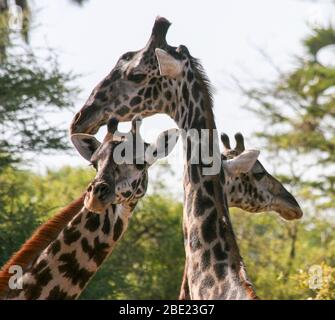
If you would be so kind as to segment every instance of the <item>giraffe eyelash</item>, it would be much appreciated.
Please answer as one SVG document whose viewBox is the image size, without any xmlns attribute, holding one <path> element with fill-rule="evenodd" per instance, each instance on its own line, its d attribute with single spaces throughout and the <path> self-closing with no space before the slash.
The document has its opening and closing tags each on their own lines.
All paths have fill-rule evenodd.
<svg viewBox="0 0 335 320">
<path fill-rule="evenodd" d="M 97 164 L 96 163 L 92 163 L 92 161 L 89 165 L 89 166 L 95 168 L 93 169 L 97 170 Z"/>
</svg>

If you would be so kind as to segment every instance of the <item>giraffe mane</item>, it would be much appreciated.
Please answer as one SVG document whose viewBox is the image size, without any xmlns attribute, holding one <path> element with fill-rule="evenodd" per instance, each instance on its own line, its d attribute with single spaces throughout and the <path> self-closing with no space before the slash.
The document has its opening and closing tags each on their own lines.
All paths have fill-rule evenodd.
<svg viewBox="0 0 335 320">
<path fill-rule="evenodd" d="M 35 230 L 31 237 L 25 242 L 17 252 L 13 254 L 6 264 L 0 269 L 0 297 L 6 293 L 8 289 L 8 281 L 13 274 L 9 273 L 10 266 L 19 265 L 23 270 L 29 266 L 32 262 L 51 242 L 55 240 L 64 228 L 83 207 L 85 193 L 61 210 Z"/>
<path fill-rule="evenodd" d="M 215 124 L 214 117 L 212 109 L 213 109 L 213 91 L 214 91 L 209 79 L 201 63 L 200 64 L 200 60 L 193 57 L 189 54 L 190 62 L 196 78 L 201 90 L 203 94 L 205 111 L 206 111 L 207 119 L 210 123 L 210 128 L 215 128 Z"/>
<path fill-rule="evenodd" d="M 203 94 L 204 102 L 204 111 L 205 111 L 208 128 L 212 129 L 216 129 L 213 110 L 213 90 L 211 84 L 207 75 L 204 69 L 199 60 L 193 57 L 189 54 L 191 65 L 201 90 Z M 226 196 L 222 197 L 222 194 L 218 192 L 220 187 L 219 174 L 217 174 L 212 176 L 212 180 L 214 185 L 214 193 L 215 205 L 220 215 L 225 216 L 225 208 L 229 209 L 228 208 Z M 258 298 L 251 283 L 247 280 L 243 264 L 243 270 L 239 274 L 240 279 L 248 297 L 253 300 L 257 300 Z M 241 255 L 240 257 L 239 249 L 236 242 L 235 240 L 236 250 L 238 254 L 237 260 L 243 262 Z M 233 229 L 231 224 L 229 221 L 228 227 L 233 235 Z M 213 133 L 210 129 L 210 141 L 213 141 Z M 229 213 L 228 216 L 229 219 Z"/>
</svg>

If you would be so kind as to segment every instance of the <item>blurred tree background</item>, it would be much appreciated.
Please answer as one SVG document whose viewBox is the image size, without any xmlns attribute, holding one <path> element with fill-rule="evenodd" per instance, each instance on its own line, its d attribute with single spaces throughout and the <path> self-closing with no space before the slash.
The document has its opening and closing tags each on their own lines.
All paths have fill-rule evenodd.
<svg viewBox="0 0 335 320">
<path fill-rule="evenodd" d="M 295 69 L 284 73 L 279 71 L 277 80 L 267 85 L 243 88 L 243 93 L 248 97 L 247 108 L 264 121 L 264 131 L 256 133 L 267 149 L 282 181 L 287 182 L 304 205 L 305 216 L 300 222 L 284 222 L 274 213 L 249 214 L 236 209 L 231 210 L 233 223 L 240 247 L 250 276 L 260 297 L 266 299 L 335 299 L 335 253 L 334 212 L 335 100 L 335 67 L 321 63 L 319 56 L 324 47 L 335 44 L 335 30 L 330 26 L 313 28 L 302 44 L 307 52 L 303 57 L 297 57 Z M 60 130 L 48 121 L 50 114 L 71 108 L 78 91 L 74 84 L 75 74 L 61 70 L 57 58 L 57 52 L 49 49 L 48 54 L 41 55 L 29 46 L 29 32 L 32 27 L 30 22 L 33 14 L 27 0 L 15 1 L 24 14 L 23 27 L 18 33 L 8 28 L 9 14 L 9 1 L 0 0 L 0 266 L 29 237 L 35 228 L 79 195 L 95 173 L 92 169 L 65 167 L 38 175 L 25 167 L 27 151 L 33 154 L 65 151 L 69 148 L 65 132 Z M 150 181 L 151 191 L 138 205 L 123 239 L 83 293 L 81 299 L 175 299 L 178 295 L 184 263 L 184 252 L 181 228 L 182 204 L 172 196 L 164 183 L 167 174 L 174 174 L 164 166 L 164 178 L 158 173 L 154 181 Z M 83 0 L 71 1 L 82 5 Z"/>
<path fill-rule="evenodd" d="M 274 81 L 248 88 L 239 83 L 243 94 L 248 98 L 245 107 L 263 121 L 262 130 L 255 133 L 263 143 L 268 152 L 271 162 L 276 169 L 281 180 L 290 184 L 291 188 L 302 200 L 305 215 L 303 223 L 293 223 L 288 226 L 288 236 L 291 240 L 292 246 L 289 260 L 287 260 L 287 269 L 278 275 L 285 280 L 294 270 L 295 263 L 301 258 L 301 249 L 298 244 L 304 244 L 309 250 L 300 265 L 305 267 L 298 270 L 299 274 L 295 278 L 300 280 L 302 288 L 310 285 L 309 281 L 320 281 L 320 289 L 311 290 L 309 294 L 311 298 L 322 299 L 333 299 L 335 295 L 335 267 L 333 237 L 335 222 L 334 214 L 335 202 L 335 68 L 334 60 L 335 48 L 335 30 L 330 24 L 325 26 L 317 26 L 311 27 L 311 32 L 303 39 L 302 43 L 305 53 L 302 57 L 295 57 L 296 67 L 288 72 L 283 72 L 276 66 L 277 77 Z M 313 271 L 317 265 L 318 272 Z M 317 247 L 313 248 L 316 243 Z"/>
</svg>

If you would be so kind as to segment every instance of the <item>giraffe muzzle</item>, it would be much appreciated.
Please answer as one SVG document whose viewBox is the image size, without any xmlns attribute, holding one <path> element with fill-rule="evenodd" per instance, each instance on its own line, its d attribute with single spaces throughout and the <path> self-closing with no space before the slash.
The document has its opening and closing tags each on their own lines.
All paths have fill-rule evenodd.
<svg viewBox="0 0 335 320">
<path fill-rule="evenodd" d="M 112 203 L 115 197 L 115 193 L 112 189 L 107 183 L 103 182 L 98 182 L 100 183 L 93 183 L 88 187 L 86 195 L 84 202 L 85 207 L 89 210 L 96 213 L 104 213 L 109 204 Z"/>
<path fill-rule="evenodd" d="M 290 220 L 299 219 L 303 216 L 303 212 L 295 198 L 286 190 L 283 190 L 279 195 L 276 200 L 277 208 L 278 206 L 278 211 L 283 218 L 287 220 Z"/>
</svg>

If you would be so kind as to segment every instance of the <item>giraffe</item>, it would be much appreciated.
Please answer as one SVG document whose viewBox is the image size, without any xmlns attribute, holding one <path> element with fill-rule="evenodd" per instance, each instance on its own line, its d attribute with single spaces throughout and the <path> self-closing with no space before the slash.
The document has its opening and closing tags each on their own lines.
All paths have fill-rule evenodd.
<svg viewBox="0 0 335 320">
<path fill-rule="evenodd" d="M 203 159 L 198 163 L 191 163 L 191 155 L 192 137 L 183 137 L 185 159 L 183 184 L 184 188 L 184 201 L 183 224 L 188 226 L 189 232 L 184 234 L 188 282 L 191 299 L 256 299 L 257 297 L 252 285 L 247 276 L 245 267 L 235 237 L 230 220 L 224 186 L 225 177 L 218 145 L 218 137 L 214 120 L 212 96 L 210 83 L 199 61 L 191 56 L 186 46 L 172 47 L 167 44 L 166 37 L 170 22 L 162 17 L 157 17 L 149 41 L 143 49 L 126 53 L 122 55 L 113 69 L 94 89 L 85 104 L 75 116 L 71 124 L 70 133 L 96 133 L 111 115 L 122 121 L 129 121 L 133 115 L 148 116 L 159 113 L 165 113 L 175 120 L 178 127 L 188 133 L 189 131 L 208 132 L 208 142 L 200 141 L 197 145 L 200 151 L 207 146 L 212 157 L 210 163 Z M 236 163 L 245 164 L 245 169 L 256 161 L 258 154 L 250 152 L 243 152 Z M 218 172 L 210 175 L 207 169 L 217 167 L 219 162 Z"/>
<path fill-rule="evenodd" d="M 168 130 L 160 134 L 154 144 L 145 143 L 139 136 L 139 125 L 141 121 L 137 118 L 133 120 L 131 132 L 126 136 L 143 143 L 143 153 L 135 153 L 136 161 L 117 163 L 114 159 L 115 149 L 122 147 L 134 148 L 132 139 L 126 140 L 117 136 L 116 132 L 118 120 L 111 118 L 108 123 L 108 132 L 101 144 L 93 135 L 81 134 L 72 135 L 71 139 L 81 155 L 95 167 L 97 172 L 95 178 L 89 185 L 86 192 L 69 206 L 39 228 L 35 233 L 9 261 L 3 268 L 0 274 L 0 298 L 7 299 L 74 299 L 78 297 L 106 258 L 110 255 L 127 228 L 130 217 L 139 199 L 145 195 L 148 181 L 148 168 L 157 160 L 168 154 L 177 141 L 179 133 L 177 129 Z M 22 289 L 9 289 L 9 279 L 13 275 L 9 273 L 10 266 L 19 265 L 23 268 L 23 274 L 16 282 L 21 284 Z"/>
<path fill-rule="evenodd" d="M 236 207 L 252 213 L 268 211 L 273 211 L 279 214 L 283 219 L 288 220 L 298 219 L 302 217 L 303 213 L 298 203 L 292 194 L 274 177 L 269 173 L 266 170 L 258 159 L 251 170 L 245 173 L 241 173 L 237 175 L 232 175 L 226 173 L 225 187 L 227 194 L 227 200 L 229 208 Z M 244 141 L 244 136 L 240 133 L 236 133 L 235 136 L 236 145 L 234 149 L 231 148 L 230 141 L 227 134 L 221 133 L 221 139 L 224 149 L 221 155 L 223 161 L 233 159 L 245 150 Z M 190 299 L 186 269 L 185 265 L 181 288 L 179 296 L 179 300 L 186 300 Z"/>
<path fill-rule="evenodd" d="M 242 173 L 236 176 L 226 174 L 225 188 L 227 193 L 228 207 L 237 207 L 249 212 L 255 212 L 274 211 L 278 213 L 283 219 L 288 220 L 300 219 L 303 213 L 297 201 L 291 193 L 287 191 L 283 184 L 270 174 L 267 171 L 259 160 L 257 160 L 251 170 L 245 173 Z M 236 146 L 233 150 L 230 145 L 230 141 L 228 135 L 221 133 L 221 139 L 224 149 L 222 155 L 222 161 L 233 159 L 245 150 L 243 134 L 239 133 L 235 135 Z"/>
</svg>

